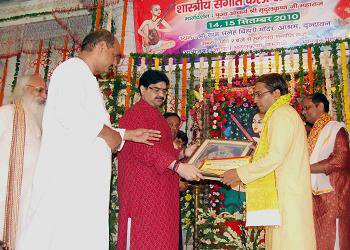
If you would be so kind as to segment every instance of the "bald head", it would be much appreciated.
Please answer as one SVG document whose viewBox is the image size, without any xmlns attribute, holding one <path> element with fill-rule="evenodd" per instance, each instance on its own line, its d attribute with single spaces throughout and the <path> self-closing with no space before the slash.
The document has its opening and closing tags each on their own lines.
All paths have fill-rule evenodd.
<svg viewBox="0 0 350 250">
<path fill-rule="evenodd" d="M 79 58 L 85 61 L 94 75 L 106 72 L 110 69 L 111 65 L 118 65 L 122 56 L 121 55 L 119 43 L 112 33 L 106 30 L 98 30 L 87 35 L 84 39 L 82 46 L 82 50 L 80 54 L 79 53 Z"/>
</svg>

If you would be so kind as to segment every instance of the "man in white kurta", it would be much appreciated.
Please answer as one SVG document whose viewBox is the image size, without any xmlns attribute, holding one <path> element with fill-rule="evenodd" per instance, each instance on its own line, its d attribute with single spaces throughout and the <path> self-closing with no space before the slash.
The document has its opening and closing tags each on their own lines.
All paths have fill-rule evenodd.
<svg viewBox="0 0 350 250">
<path fill-rule="evenodd" d="M 33 182 L 33 193 L 29 213 L 26 219 L 26 224 L 17 245 L 17 250 L 68 250 L 76 250 L 80 249 L 89 250 L 101 250 L 108 249 L 109 238 L 108 223 L 111 165 L 111 148 L 113 152 L 121 143 L 119 133 L 112 129 L 99 86 L 94 74 L 106 71 L 114 62 L 118 48 L 112 34 L 104 29 L 89 34 L 83 41 L 82 51 L 78 58 L 69 59 L 57 67 L 53 73 L 50 83 L 47 105 L 44 111 L 42 145 L 37 168 Z M 128 135 L 126 131 L 124 139 L 135 140 Z M 124 132 L 119 130 L 122 137 Z"/>
<path fill-rule="evenodd" d="M 7 235 L 8 238 L 16 237 L 20 232 L 23 218 L 28 210 L 32 179 L 35 169 L 41 141 L 42 115 L 46 97 L 46 85 L 44 80 L 38 75 L 28 75 L 21 78 L 17 84 L 12 98 L 21 103 L 23 108 L 25 117 L 24 124 L 18 124 L 18 126 L 23 126 L 25 130 L 25 138 L 23 160 L 23 164 L 22 169 L 16 171 L 22 172 L 22 177 L 17 181 L 21 181 L 19 202 L 18 219 L 8 223 L 15 223 L 15 225 L 7 225 L 8 234 L 12 234 L 10 228 L 13 226 L 17 229 L 14 235 Z M 11 242 L 7 242 L 4 231 L 6 216 L 6 199 L 10 191 L 14 187 L 9 187 L 8 179 L 9 173 L 9 166 L 11 151 L 11 142 L 13 137 L 14 115 L 14 104 L 12 103 L 0 107 L 0 184 L 0 239 L 6 242 L 10 247 L 14 247 Z M 14 205 L 10 204 L 10 208 Z"/>
</svg>

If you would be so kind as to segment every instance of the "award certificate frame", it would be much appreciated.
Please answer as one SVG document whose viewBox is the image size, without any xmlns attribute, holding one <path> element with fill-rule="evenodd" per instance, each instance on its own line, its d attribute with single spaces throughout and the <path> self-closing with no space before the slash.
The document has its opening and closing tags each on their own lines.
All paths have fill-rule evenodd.
<svg viewBox="0 0 350 250">
<path fill-rule="evenodd" d="M 206 180 L 207 179 L 218 180 L 220 175 L 221 174 L 230 169 L 233 169 L 245 164 L 249 163 L 253 150 L 254 142 L 248 141 L 227 140 L 213 139 L 206 139 L 195 152 L 190 159 L 188 163 L 196 165 L 196 167 L 200 169 Z"/>
<path fill-rule="evenodd" d="M 214 139 L 206 139 L 195 152 L 191 157 L 188 163 L 190 164 L 194 164 L 198 167 L 201 166 L 206 159 L 219 159 L 236 157 L 243 156 L 248 156 L 252 153 L 253 149 L 253 142 L 249 141 L 226 140 Z"/>
</svg>

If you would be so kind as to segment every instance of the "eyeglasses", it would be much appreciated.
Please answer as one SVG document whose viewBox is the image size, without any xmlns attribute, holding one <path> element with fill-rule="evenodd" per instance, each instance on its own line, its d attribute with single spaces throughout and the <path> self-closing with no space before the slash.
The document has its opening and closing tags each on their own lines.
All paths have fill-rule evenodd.
<svg viewBox="0 0 350 250">
<path fill-rule="evenodd" d="M 48 93 L 47 89 L 43 87 L 31 85 L 29 85 L 29 84 L 25 86 L 30 87 L 34 88 L 34 89 L 37 93 L 41 94 L 45 93 L 46 94 Z"/>
<path fill-rule="evenodd" d="M 158 94 L 161 92 L 163 93 L 161 94 L 167 95 L 168 91 L 168 89 L 164 89 L 155 87 L 147 87 L 153 91 L 153 93 Z"/>
<path fill-rule="evenodd" d="M 274 91 L 268 90 L 270 91 L 261 92 L 263 93 L 259 92 L 254 92 L 252 95 L 253 98 L 256 98 L 254 97 L 259 98 L 263 96 L 263 95 L 270 92 L 270 93 Z"/>
</svg>

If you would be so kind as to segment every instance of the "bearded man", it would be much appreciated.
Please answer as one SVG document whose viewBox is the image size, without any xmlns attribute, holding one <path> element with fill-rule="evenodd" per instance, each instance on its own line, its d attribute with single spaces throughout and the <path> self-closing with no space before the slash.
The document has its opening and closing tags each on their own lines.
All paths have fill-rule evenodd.
<svg viewBox="0 0 350 250">
<path fill-rule="evenodd" d="M 38 154 L 41 143 L 42 119 L 47 90 L 45 81 L 38 75 L 27 75 L 20 79 L 15 88 L 13 95 L 11 104 L 0 107 L 0 146 L 1 150 L 0 159 L 0 232 L 1 238 L 10 249 L 15 249 L 16 236 L 20 234 L 22 224 L 28 209 L 31 192 L 31 184 L 37 161 Z"/>
</svg>

